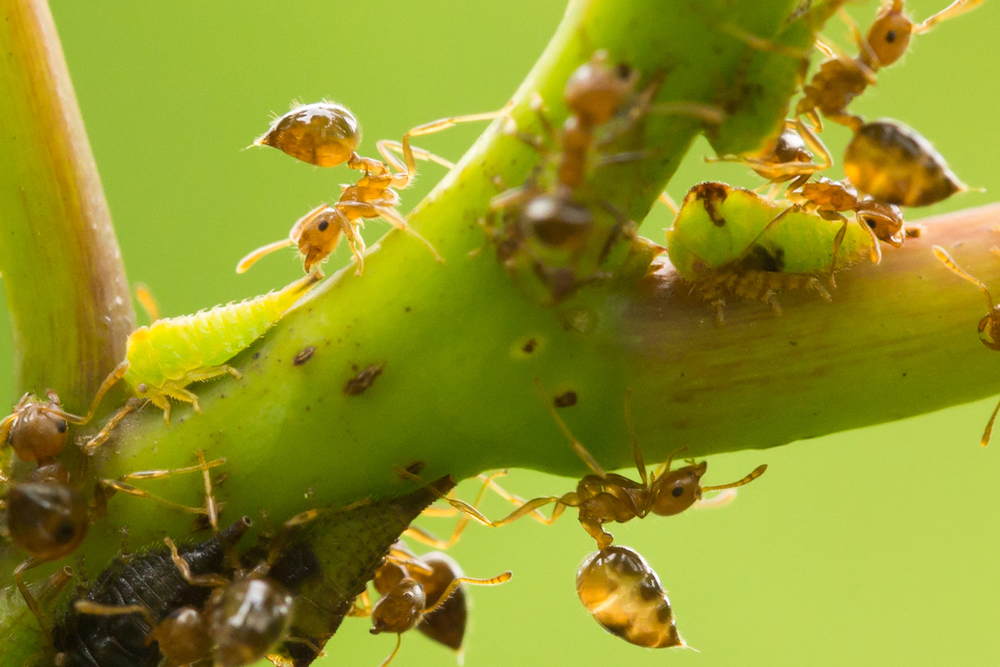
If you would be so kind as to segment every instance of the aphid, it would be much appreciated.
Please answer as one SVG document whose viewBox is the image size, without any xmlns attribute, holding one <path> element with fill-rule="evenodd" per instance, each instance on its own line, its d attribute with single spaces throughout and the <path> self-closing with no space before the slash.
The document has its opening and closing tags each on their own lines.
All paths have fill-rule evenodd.
<svg viewBox="0 0 1000 667">
<path fill-rule="evenodd" d="M 497 491 L 519 505 L 518 509 L 506 517 L 492 522 L 476 509 L 459 500 L 442 496 L 448 502 L 484 525 L 498 527 L 512 522 L 526 515 L 531 515 L 543 523 L 552 524 L 567 507 L 578 508 L 581 526 L 598 542 L 599 548 L 604 549 L 612 543 L 614 537 L 604 529 L 604 524 L 613 522 L 622 523 L 650 515 L 671 516 L 686 510 L 702 498 L 704 492 L 735 488 L 749 483 L 761 476 L 768 466 L 761 465 L 739 481 L 719 486 L 702 486 L 700 481 L 707 469 L 707 462 L 695 463 L 671 471 L 672 457 L 648 475 L 631 422 L 629 391 L 625 405 L 626 422 L 631 435 L 633 456 L 641 481 L 637 482 L 621 475 L 605 472 L 597 461 L 575 437 L 547 400 L 546 405 L 559 427 L 570 442 L 573 449 L 593 472 L 580 480 L 575 491 L 559 496 L 541 497 L 526 501 L 509 495 L 491 483 Z M 539 518 L 534 510 L 555 503 L 550 519 Z"/>
<path fill-rule="evenodd" d="M 927 206 L 944 200 L 952 195 L 970 190 L 951 170 L 944 159 L 924 137 L 914 130 L 895 120 L 883 119 L 859 126 L 845 152 L 844 171 L 849 181 L 861 192 L 866 193 L 882 203 L 909 206 Z"/>
<path fill-rule="evenodd" d="M 53 462 L 55 457 L 64 449 L 68 435 L 68 424 L 81 424 L 85 422 L 84 418 L 65 412 L 62 408 L 58 395 L 49 389 L 46 393 L 48 400 L 44 402 L 34 400 L 30 393 L 26 393 L 16 405 L 12 414 L 0 421 L 0 448 L 5 443 L 9 443 L 18 457 L 23 461 L 32 462 L 42 465 Z"/>
<path fill-rule="evenodd" d="M 837 225 L 797 206 L 771 200 L 750 191 L 716 182 L 704 182 L 693 187 L 688 193 L 672 225 L 666 232 L 667 251 L 671 262 L 682 278 L 716 309 L 716 321 L 723 322 L 724 293 L 766 302 L 780 314 L 775 293 L 780 290 L 812 289 L 829 301 L 829 295 L 816 276 L 829 273 L 835 268 L 845 268 L 859 259 L 871 246 L 869 230 L 859 225 Z"/>
<path fill-rule="evenodd" d="M 200 411 L 198 396 L 186 388 L 190 383 L 205 381 L 228 373 L 239 380 L 242 374 L 225 362 L 247 347 L 277 323 L 286 312 L 321 278 L 315 274 L 310 274 L 279 291 L 237 303 L 220 306 L 191 315 L 158 320 L 149 326 L 141 326 L 128 337 L 126 358 L 105 380 L 95 399 L 95 405 L 112 385 L 123 378 L 133 393 L 163 410 L 165 424 L 170 422 L 170 399 L 191 403 L 195 411 Z M 85 446 L 90 451 L 103 443 L 110 431 L 106 428 Z M 127 405 L 122 411 L 132 410 Z"/>
<path fill-rule="evenodd" d="M 994 306 L 992 298 L 985 284 L 959 267 L 946 251 L 940 246 L 934 245 L 933 250 L 936 257 L 950 270 L 960 277 L 977 286 L 982 292 L 987 302 L 989 310 L 979 323 L 978 330 L 981 341 L 987 348 L 996 351 L 1000 351 L 1000 306 Z M 983 448 L 988 445 L 991 439 L 994 423 L 1000 410 L 1000 402 L 991 414 L 980 443 Z"/>
<path fill-rule="evenodd" d="M 460 123 L 494 119 L 504 111 L 443 119 L 419 126 L 406 133 L 401 143 L 385 140 L 377 142 L 377 149 L 385 161 L 362 157 L 355 152 L 361 140 L 361 128 L 355 116 L 345 107 L 334 103 L 322 102 L 295 108 L 274 122 L 268 132 L 255 141 L 255 145 L 274 147 L 297 159 L 322 167 L 345 166 L 365 173 L 355 185 L 343 186 L 339 201 L 332 206 L 324 203 L 303 216 L 292 228 L 287 239 L 264 246 L 250 253 L 239 261 L 236 273 L 243 273 L 260 258 L 277 250 L 295 245 L 304 259 L 305 272 L 313 272 L 333 252 L 342 238 L 346 238 L 357 263 L 356 275 L 362 274 L 364 243 L 358 231 L 365 219 L 381 218 L 396 228 L 410 234 L 427 246 L 439 263 L 443 260 L 432 245 L 408 226 L 396 209 L 400 202 L 397 190 L 409 187 L 415 175 L 417 158 L 436 161 L 451 169 L 451 163 L 410 145 L 411 137 L 434 133 Z M 403 154 L 403 162 L 392 151 Z"/>
<path fill-rule="evenodd" d="M 534 99 L 532 105 L 545 132 L 544 138 L 520 134 L 511 120 L 505 131 L 539 151 L 544 158 L 526 183 L 498 194 L 491 201 L 491 212 L 505 211 L 504 232 L 493 233 L 498 249 L 498 258 L 511 269 L 517 261 L 518 250 L 526 258 L 532 269 L 549 287 L 553 301 L 560 301 L 588 282 L 601 277 L 600 273 L 585 271 L 581 277 L 573 267 L 591 246 L 590 240 L 596 232 L 593 206 L 597 206 L 613 217 L 616 222 L 596 246 L 595 268 L 603 263 L 615 242 L 635 228 L 625 215 L 607 201 L 592 201 L 585 187 L 594 149 L 606 146 L 630 129 L 644 114 L 665 113 L 688 115 L 708 123 L 721 123 L 722 115 L 717 108 L 689 103 L 665 103 L 654 108 L 649 102 L 660 86 L 656 81 L 637 97 L 638 71 L 625 64 L 610 65 L 607 51 L 600 50 L 571 74 L 564 89 L 564 100 L 570 114 L 558 132 L 545 115 L 541 98 Z M 640 159 L 639 153 L 603 157 L 602 164 Z M 553 162 L 555 166 L 554 183 L 549 187 L 542 183 L 545 168 Z M 608 135 L 598 139 L 598 132 L 606 130 Z M 617 127 L 609 128 L 614 120 L 622 121 Z M 542 255 L 560 258 L 554 263 Z"/>
<path fill-rule="evenodd" d="M 870 196 L 860 197 L 850 181 L 835 181 L 821 177 L 813 181 L 806 182 L 794 189 L 790 187 L 786 194 L 787 199 L 800 205 L 805 210 L 816 213 L 825 220 L 842 223 L 845 228 L 849 222 L 842 212 L 853 212 L 859 224 L 870 235 L 871 241 L 870 255 L 873 263 L 878 264 L 881 260 L 881 250 L 879 241 L 884 241 L 895 247 L 902 246 L 905 236 L 902 213 L 895 205 L 885 203 Z M 839 243 L 835 242 L 833 253 L 835 256 Z M 832 277 L 835 266 L 831 266 L 830 272 Z"/>
<path fill-rule="evenodd" d="M 497 585 L 511 579 L 511 572 L 506 572 L 489 579 L 474 579 L 463 576 L 459 568 L 442 554 L 436 555 L 428 561 L 414 556 L 404 547 L 396 546 L 376 575 L 375 586 L 382 596 L 370 610 L 355 612 L 362 615 L 370 613 L 372 620 L 371 634 L 390 632 L 397 634 L 396 647 L 379 667 L 387 666 L 399 651 L 402 634 L 424 623 L 441 613 L 446 614 L 424 634 L 459 651 L 464 630 L 465 615 L 464 592 L 462 592 L 461 613 L 456 613 L 456 606 L 446 607 L 463 583 L 478 585 Z M 453 646 L 457 634 L 458 647 Z M 435 636 L 440 630 L 443 634 Z"/>
<path fill-rule="evenodd" d="M 859 48 L 859 55 L 852 59 L 844 55 L 829 58 L 822 63 L 819 70 L 805 88 L 796 109 L 796 115 L 806 115 L 817 128 L 822 127 L 820 112 L 827 119 L 847 126 L 856 131 L 864 122 L 860 117 L 850 114 L 847 109 L 851 101 L 876 82 L 876 74 L 880 68 L 893 64 L 906 52 L 912 35 L 927 32 L 938 23 L 973 9 L 983 0 L 957 0 L 943 10 L 917 25 L 903 13 L 903 0 L 889 0 L 882 5 L 866 37 L 862 37 L 856 25 L 850 24 L 853 38 Z"/>
<path fill-rule="evenodd" d="M 169 549 L 160 548 L 126 558 L 118 558 L 103 572 L 85 595 L 71 605 L 68 615 L 54 628 L 53 642 L 60 655 L 56 663 L 62 667 L 158 667 L 165 655 L 188 659 L 201 643 L 202 624 L 196 623 L 191 610 L 200 616 L 212 591 L 208 588 L 190 583 L 183 575 Z M 175 550 L 191 576 L 213 575 L 224 578 L 231 572 L 228 555 L 252 524 L 245 516 L 210 540 L 198 544 L 181 546 Z M 187 664 L 175 659 L 176 664 Z"/>
<path fill-rule="evenodd" d="M 679 635 L 669 600 L 656 573 L 638 552 L 620 545 L 610 545 L 588 556 L 578 570 L 576 584 L 579 597 L 584 606 L 606 630 L 632 644 L 648 648 L 686 647 L 684 640 Z"/>
</svg>

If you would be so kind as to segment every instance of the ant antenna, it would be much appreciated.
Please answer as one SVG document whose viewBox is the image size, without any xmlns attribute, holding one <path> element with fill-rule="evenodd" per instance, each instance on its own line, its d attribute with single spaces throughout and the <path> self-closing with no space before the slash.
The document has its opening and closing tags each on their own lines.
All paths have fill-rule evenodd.
<svg viewBox="0 0 1000 667">
<path fill-rule="evenodd" d="M 984 283 L 961 269 L 945 250 L 941 246 L 933 245 L 932 249 L 936 257 L 948 268 L 962 278 L 978 286 L 984 294 L 990 309 L 990 318 L 995 321 L 994 307 L 992 299 L 990 294 Z"/>
<path fill-rule="evenodd" d="M 747 484 L 753 481 L 762 475 L 767 470 L 767 465 L 764 464 L 757 467 L 757 468 L 740 480 L 732 483 L 723 485 L 702 487 L 701 492 L 722 490 L 739 487 Z"/>
</svg>

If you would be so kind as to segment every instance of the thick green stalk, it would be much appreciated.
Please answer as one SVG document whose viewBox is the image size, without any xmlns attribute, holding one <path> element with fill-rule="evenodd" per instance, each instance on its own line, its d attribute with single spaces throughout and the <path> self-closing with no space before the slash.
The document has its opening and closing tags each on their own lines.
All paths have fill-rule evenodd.
<svg viewBox="0 0 1000 667">
<path fill-rule="evenodd" d="M 245 375 L 197 387 L 203 413 L 180 407 L 167 428 L 154 409 L 128 419 L 91 467 L 109 478 L 142 469 L 190 465 L 195 448 L 227 459 L 228 481 L 217 493 L 228 519 L 265 512 L 278 521 L 310 507 L 342 506 L 363 499 L 399 495 L 412 488 L 393 469 L 421 463 L 423 478 L 466 477 L 489 468 L 524 467 L 577 476 L 585 470 L 550 416 L 545 402 L 574 394 L 575 404 L 559 412 L 600 462 L 610 469 L 631 464 L 623 408 L 626 391 L 633 389 L 633 415 L 647 461 L 660 460 L 685 444 L 692 455 L 765 447 L 923 412 L 990 394 L 992 359 L 975 340 L 974 323 L 982 307 L 974 288 L 947 273 L 927 250 L 927 244 L 979 234 L 981 216 L 936 224 L 901 251 L 888 251 L 882 267 L 864 266 L 842 275 L 833 305 L 805 296 L 787 297 L 783 319 L 754 304 L 731 306 L 726 327 L 715 327 L 711 310 L 684 291 L 667 267 L 647 276 L 641 252 L 619 278 L 590 288 L 560 308 L 543 308 L 526 299 L 494 257 L 481 226 L 499 177 L 507 185 L 521 183 L 539 155 L 493 127 L 410 217 L 410 221 L 448 261 L 438 266 L 424 247 L 405 234 L 391 233 L 368 258 L 362 278 L 350 269 L 330 278 L 265 338 L 232 361 Z M 797 3 L 780 0 L 744 4 L 593 0 L 573 4 L 554 39 L 515 97 L 514 117 L 522 129 L 537 126 L 527 101 L 536 91 L 546 101 L 555 124 L 566 118 L 560 95 L 568 73 L 600 47 L 643 72 L 642 85 L 661 75 L 659 101 L 682 100 L 718 105 L 728 114 L 725 123 L 709 131 L 718 150 L 726 152 L 754 148 L 778 128 L 797 81 L 799 58 L 754 49 L 733 36 L 733 27 L 804 50 L 832 6 L 785 23 Z M 641 220 L 700 127 L 690 118 L 653 115 L 625 139 L 624 149 L 644 151 L 642 160 L 598 168 L 591 181 L 595 195 Z M 120 493 L 81 550 L 93 575 L 119 549 L 119 529 L 127 525 L 133 545 L 187 532 L 190 517 Z M 195 507 L 202 502 L 198 476 L 177 476 L 144 485 L 152 492 Z M 349 380 L 376 364 L 383 372 L 361 393 L 344 391 Z M 960 257 L 974 272 L 987 261 L 987 252 Z M 43 644 L 19 643 L 16 655 L 26 658 Z M 25 626 L 23 612 L 4 627 Z M 334 553 L 327 567 L 339 567 Z"/>
<path fill-rule="evenodd" d="M 84 412 L 102 378 L 123 356 L 125 339 L 135 325 L 131 298 L 110 216 L 52 17 L 45 0 L 1 0 L 0 5 L 0 41 L 4 51 L 0 63 L 0 195 L 0 264 L 14 331 L 15 369 L 19 389 L 39 394 L 49 387 L 58 391 L 67 409 Z"/>
</svg>

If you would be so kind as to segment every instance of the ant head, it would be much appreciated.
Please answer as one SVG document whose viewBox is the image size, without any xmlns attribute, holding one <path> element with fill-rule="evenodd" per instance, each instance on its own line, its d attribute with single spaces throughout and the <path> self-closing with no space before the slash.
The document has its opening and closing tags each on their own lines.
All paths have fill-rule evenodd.
<svg viewBox="0 0 1000 667">
<path fill-rule="evenodd" d="M 372 609 L 372 623 L 371 634 L 378 634 L 382 632 L 388 632 L 400 634 L 411 629 L 419 622 L 422 613 L 426 606 L 426 597 L 423 587 L 416 580 L 409 578 L 404 578 L 378 601 Z"/>
<path fill-rule="evenodd" d="M 348 161 L 354 153 L 361 140 L 361 128 L 355 116 L 346 108 L 335 103 L 321 102 L 297 107 L 274 121 L 267 133 L 255 140 L 254 145 L 274 147 L 295 158 L 317 166 L 326 167 L 338 166 Z"/>
<path fill-rule="evenodd" d="M 10 429 L 8 440 L 19 458 L 24 461 L 35 462 L 44 462 L 53 458 L 63 450 L 68 436 L 68 424 L 61 411 L 55 412 L 44 403 L 28 403 L 19 410 L 16 419 Z M 58 411 L 58 402 L 55 407 Z"/>
<path fill-rule="evenodd" d="M 896 62 L 907 50 L 915 24 L 903 12 L 903 0 L 891 0 L 881 8 L 867 35 L 867 41 L 876 58 L 877 63 L 869 63 L 877 67 L 890 65 Z"/>
<path fill-rule="evenodd" d="M 652 512 L 657 515 L 664 516 L 675 515 L 687 509 L 701 497 L 701 490 L 700 480 L 707 470 L 707 462 L 703 462 L 686 466 L 677 470 L 669 472 L 658 478 L 653 483 L 653 503 Z"/>
<path fill-rule="evenodd" d="M 75 550 L 85 537 L 89 522 L 86 502 L 80 493 L 62 483 L 50 482 L 26 483 L 15 486 L 7 494 L 7 523 L 11 539 L 38 560 L 45 561 L 61 558 Z"/>
<path fill-rule="evenodd" d="M 564 95 L 567 106 L 571 113 L 584 117 L 589 124 L 596 125 L 605 123 L 612 119 L 633 93 L 639 76 L 639 72 L 624 63 L 612 67 L 607 63 L 608 55 L 606 51 L 601 50 L 594 53 L 590 61 L 577 68 L 570 76 L 565 87 Z"/>
<path fill-rule="evenodd" d="M 286 637 L 291 624 L 293 607 L 293 596 L 285 587 L 272 579 L 254 577 L 237 581 L 227 586 L 212 606 L 211 615 L 212 638 L 216 646 L 215 656 L 216 664 L 222 666 L 249 665 L 265 657 L 275 645 Z"/>
<path fill-rule="evenodd" d="M 858 213 L 860 220 L 870 228 L 878 239 L 897 247 L 902 245 L 905 233 L 903 227 L 904 223 L 902 211 L 895 205 L 873 201 L 865 201 L 865 208 Z"/>
<path fill-rule="evenodd" d="M 312 212 L 297 223 L 293 231 L 293 240 L 297 243 L 299 251 L 305 258 L 305 271 L 310 272 L 312 268 L 325 260 L 336 247 L 344 230 L 349 229 L 350 225 L 343 213 L 335 206 L 324 206 Z"/>
<path fill-rule="evenodd" d="M 982 318 L 978 326 L 978 330 L 981 341 L 987 348 L 996 351 L 1000 351 L 1000 307 L 994 307 L 994 309 Z"/>
</svg>

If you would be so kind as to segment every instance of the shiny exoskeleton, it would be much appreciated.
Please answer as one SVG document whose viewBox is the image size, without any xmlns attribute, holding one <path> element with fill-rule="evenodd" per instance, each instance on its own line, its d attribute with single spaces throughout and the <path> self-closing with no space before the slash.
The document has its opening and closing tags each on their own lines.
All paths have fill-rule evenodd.
<svg viewBox="0 0 1000 667">
<path fill-rule="evenodd" d="M 451 163 L 410 145 L 411 137 L 437 132 L 461 122 L 493 119 L 499 114 L 491 113 L 449 118 L 419 126 L 406 133 L 401 143 L 385 140 L 377 142 L 377 148 L 384 161 L 360 156 L 356 151 L 361 139 L 361 127 L 355 116 L 345 107 L 335 103 L 321 102 L 295 108 L 275 121 L 269 131 L 255 141 L 255 145 L 274 147 L 295 158 L 320 167 L 345 166 L 364 173 L 355 185 L 343 186 L 339 200 L 333 205 L 323 204 L 303 216 L 292 228 L 287 239 L 261 247 L 241 259 L 236 270 L 241 274 L 264 255 L 295 244 L 304 259 L 304 268 L 307 273 L 314 271 L 336 248 L 342 238 L 346 238 L 357 264 L 356 274 L 362 274 L 365 245 L 359 231 L 365 219 L 381 218 L 396 228 L 413 236 L 429 248 L 438 262 L 444 261 L 431 244 L 409 227 L 397 209 L 400 199 L 397 190 L 409 187 L 415 175 L 417 158 L 433 160 L 450 167 Z"/>
<path fill-rule="evenodd" d="M 52 390 L 46 391 L 47 401 L 35 401 L 29 392 L 21 398 L 10 415 L 0 421 L 0 446 L 9 443 L 16 454 L 23 461 L 32 462 L 43 465 L 53 462 L 55 458 L 64 448 L 67 441 L 69 424 L 80 424 L 84 422 L 84 418 L 65 412 L 62 408 L 58 395 Z"/>
<path fill-rule="evenodd" d="M 860 191 L 883 203 L 913 207 L 930 205 L 944 200 L 952 195 L 970 189 L 951 171 L 942 155 L 918 132 L 895 120 L 882 119 L 859 126 L 845 152 L 844 171 L 849 181 Z"/>
<path fill-rule="evenodd" d="M 961 268 L 942 247 L 935 245 L 933 251 L 938 259 L 949 269 L 958 276 L 979 287 L 985 298 L 989 309 L 986 315 L 979 322 L 978 331 L 981 342 L 989 349 L 1000 352 L 1000 305 L 995 306 L 991 296 L 985 284 Z M 994 424 L 1000 410 L 1000 403 L 998 403 L 988 422 L 981 439 L 981 446 L 986 447 L 990 442 Z"/>
<path fill-rule="evenodd" d="M 905 237 L 902 212 L 894 205 L 883 203 L 870 196 L 860 197 L 849 181 L 833 181 L 823 176 L 813 181 L 807 182 L 793 190 L 786 191 L 786 197 L 806 209 L 816 213 L 825 219 L 833 221 L 842 221 L 845 229 L 849 221 L 841 212 L 853 212 L 858 222 L 871 235 L 871 260 L 877 264 L 881 259 L 881 251 L 879 241 L 884 241 L 896 247 L 901 247 Z M 839 241 L 844 236 L 841 232 L 833 252 L 834 259 L 836 258 Z M 830 267 L 832 276 L 835 267 Z"/>
<path fill-rule="evenodd" d="M 825 170 L 832 165 L 832 159 L 827 148 L 817 136 L 799 120 L 787 120 L 785 128 L 773 144 L 754 157 L 744 157 L 729 155 L 713 158 L 705 158 L 705 162 L 736 162 L 750 167 L 755 173 L 773 183 L 781 183 L 795 179 L 789 187 L 794 189 L 808 180 L 811 174 Z"/>
<path fill-rule="evenodd" d="M 866 37 L 862 37 L 856 26 L 852 24 L 852 33 L 859 50 L 858 56 L 852 59 L 842 55 L 825 60 L 804 90 L 804 95 L 797 105 L 796 115 L 806 115 L 816 127 L 821 127 L 820 114 L 831 121 L 846 125 L 856 131 L 865 121 L 846 110 L 852 100 L 876 82 L 876 73 L 882 68 L 897 62 L 906 52 L 912 35 L 926 32 L 940 22 L 970 10 L 981 4 L 982 0 L 958 0 L 918 25 L 904 14 L 904 0 L 890 0 L 883 4 Z"/>
<path fill-rule="evenodd" d="M 630 643 L 647 648 L 686 647 L 677 629 L 669 600 L 656 573 L 636 551 L 620 545 L 611 545 L 588 556 L 578 570 L 576 584 L 579 597 L 584 606 L 606 630 Z"/>
<path fill-rule="evenodd" d="M 508 524 L 524 516 L 529 515 L 545 523 L 553 523 L 567 507 L 578 508 L 580 523 L 602 549 L 612 544 L 614 537 L 603 528 L 606 523 L 622 523 L 649 515 L 670 516 L 684 511 L 701 499 L 704 492 L 734 488 L 745 485 L 761 476 L 768 466 L 761 465 L 739 481 L 719 486 L 702 486 L 700 481 L 707 469 L 707 462 L 694 463 L 672 471 L 670 458 L 655 471 L 648 473 L 636 438 L 632 432 L 632 452 L 641 481 L 637 482 L 621 475 L 606 472 L 571 432 L 555 411 L 554 407 L 548 403 L 551 414 L 571 444 L 574 450 L 593 472 L 580 480 L 575 491 L 559 496 L 548 496 L 525 501 L 510 495 L 492 483 L 493 488 L 519 505 L 518 509 L 500 520 L 491 521 L 473 507 L 459 500 L 445 497 L 446 501 L 484 525 L 496 527 Z M 555 503 L 550 519 L 540 518 L 534 510 Z M 628 400 L 626 400 L 626 421 L 631 432 L 631 420 Z"/>
<path fill-rule="evenodd" d="M 370 610 L 365 609 L 355 612 L 362 615 L 370 613 L 372 621 L 371 634 L 389 632 L 397 634 L 396 647 L 380 667 L 388 665 L 399 651 L 402 634 L 416 628 L 431 639 L 460 652 L 467 615 L 466 596 L 461 584 L 495 585 L 509 581 L 512 573 L 506 572 L 489 579 L 476 579 L 465 577 L 456 562 L 440 552 L 417 557 L 401 542 L 396 542 L 384 564 L 376 572 L 373 584 L 381 597 Z"/>
<path fill-rule="evenodd" d="M 68 614 L 53 629 L 53 642 L 59 654 L 59 667 L 157 667 L 164 658 L 156 641 L 147 641 L 154 629 L 149 617 L 158 625 L 153 640 L 194 641 L 189 630 L 191 614 L 184 609 L 203 610 L 213 589 L 190 583 L 179 570 L 168 549 L 155 549 L 142 554 L 118 559 L 104 571 L 81 600 L 108 607 L 138 607 L 148 610 L 148 615 L 141 612 L 105 614 L 83 612 L 72 604 Z M 225 529 L 216 537 L 201 543 L 179 547 L 178 552 L 192 574 L 227 576 L 231 569 L 226 556 L 249 528 L 251 522 L 244 518 Z M 172 620 L 162 628 L 158 627 L 169 616 Z"/>
</svg>

